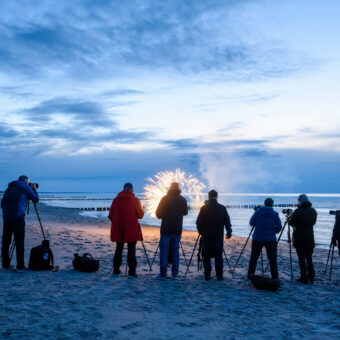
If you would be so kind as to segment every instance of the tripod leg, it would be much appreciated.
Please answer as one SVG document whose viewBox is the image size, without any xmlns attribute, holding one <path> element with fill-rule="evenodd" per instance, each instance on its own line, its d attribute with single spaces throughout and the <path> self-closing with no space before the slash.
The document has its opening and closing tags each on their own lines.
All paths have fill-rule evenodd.
<svg viewBox="0 0 340 340">
<path fill-rule="evenodd" d="M 279 235 L 277 242 L 277 246 L 278 245 L 280 241 L 285 228 L 288 222 L 288 220 L 286 220 Z M 268 262 L 265 268 L 264 272 L 266 272 L 268 268 L 270 263 Z"/>
<path fill-rule="evenodd" d="M 293 281 L 293 275 L 292 258 L 292 248 L 291 241 L 290 226 L 288 222 L 288 236 L 289 248 L 290 260 L 290 264 L 291 278 Z"/>
<path fill-rule="evenodd" d="M 159 243 L 154 254 L 151 264 L 151 270 L 153 265 L 153 264 L 159 249 Z"/>
<path fill-rule="evenodd" d="M 331 251 L 333 244 L 331 241 L 329 250 L 326 264 L 324 272 L 324 275 L 326 275 L 327 270 L 330 257 Z"/>
<path fill-rule="evenodd" d="M 33 201 L 35 209 L 38 219 L 41 229 L 42 235 L 43 235 L 43 239 L 46 240 L 45 234 L 44 231 L 40 217 L 37 207 L 36 203 L 34 202 Z"/>
<path fill-rule="evenodd" d="M 147 254 L 145 246 L 143 240 L 142 241 L 141 240 L 144 251 L 147 261 L 148 265 L 150 269 L 151 272 L 152 268 Z"/>
<path fill-rule="evenodd" d="M 197 240 L 196 240 L 194 248 L 192 253 L 188 264 L 187 267 L 184 277 L 186 277 L 188 271 L 191 263 L 192 261 L 193 256 L 197 246 L 198 242 L 200 238 L 200 235 L 198 235 Z"/>
<path fill-rule="evenodd" d="M 182 251 L 185 262 L 186 267 L 188 263 L 187 262 L 187 261 L 184 250 L 183 246 L 181 241 L 180 240 L 180 244 Z"/>
<path fill-rule="evenodd" d="M 9 253 L 10 255 L 10 263 L 11 261 L 14 253 L 15 247 L 16 245 L 14 239 L 11 245 Z"/>
<path fill-rule="evenodd" d="M 232 270 L 225 251 L 223 248 L 223 252 L 228 266 L 231 274 L 234 279 L 234 274 Z"/>
<path fill-rule="evenodd" d="M 261 266 L 262 276 L 264 276 L 264 272 L 263 257 L 263 249 L 261 249 Z"/>
<path fill-rule="evenodd" d="M 247 244 L 254 229 L 254 226 L 253 226 L 245 243 L 241 251 L 241 253 L 240 253 L 235 265 L 233 269 L 233 273 L 234 273 L 238 263 L 240 259 Z"/>
<path fill-rule="evenodd" d="M 333 263 L 334 249 L 335 248 L 333 244 L 332 246 L 332 250 L 331 259 L 330 268 L 329 281 L 331 281 L 332 271 L 333 267 Z"/>
<path fill-rule="evenodd" d="M 128 250 L 127 248 L 126 259 L 125 273 L 125 277 L 127 277 L 128 263 Z"/>
</svg>

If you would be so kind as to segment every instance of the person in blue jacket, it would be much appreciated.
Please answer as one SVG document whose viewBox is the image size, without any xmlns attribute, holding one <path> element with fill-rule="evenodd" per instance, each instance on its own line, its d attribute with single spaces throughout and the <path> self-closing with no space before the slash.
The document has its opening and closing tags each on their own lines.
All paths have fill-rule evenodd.
<svg viewBox="0 0 340 340">
<path fill-rule="evenodd" d="M 2 247 L 2 267 L 7 270 L 10 266 L 9 247 L 11 243 L 13 233 L 16 247 L 17 269 L 20 270 L 25 269 L 24 258 L 25 219 L 25 212 L 28 200 L 32 200 L 35 203 L 39 201 L 39 197 L 37 193 L 35 185 L 29 185 L 29 180 L 27 176 L 21 175 L 18 180 L 9 183 L 1 202 L 1 207 L 3 210 L 3 224 Z"/>
<path fill-rule="evenodd" d="M 277 242 L 276 235 L 282 230 L 282 224 L 278 213 L 273 208 L 274 201 L 271 198 L 267 198 L 264 202 L 264 207 L 257 208 L 250 220 L 250 225 L 254 227 L 254 231 L 253 233 L 251 255 L 248 272 L 248 278 L 250 279 L 255 273 L 257 262 L 263 247 L 265 247 L 271 270 L 271 275 L 273 279 L 278 279 L 277 254 Z"/>
</svg>

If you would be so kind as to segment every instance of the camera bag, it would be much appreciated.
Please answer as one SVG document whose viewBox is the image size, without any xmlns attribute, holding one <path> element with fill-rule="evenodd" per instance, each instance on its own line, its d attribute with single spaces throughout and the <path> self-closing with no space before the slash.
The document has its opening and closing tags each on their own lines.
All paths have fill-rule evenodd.
<svg viewBox="0 0 340 340">
<path fill-rule="evenodd" d="M 99 260 L 94 259 L 89 253 L 84 253 L 83 256 L 79 256 L 79 254 L 75 252 L 74 257 L 74 258 L 72 262 L 74 269 L 79 271 L 82 272 L 94 272 L 98 271 L 99 267 Z"/>
<path fill-rule="evenodd" d="M 280 281 L 277 279 L 273 279 L 269 277 L 261 276 L 257 275 L 253 275 L 251 278 L 251 281 L 254 287 L 255 288 L 261 290 L 266 290 L 274 292 L 276 292 L 280 286 Z"/>
<path fill-rule="evenodd" d="M 54 265 L 53 254 L 50 248 L 48 240 L 43 240 L 41 245 L 38 246 L 31 249 L 29 261 L 29 269 L 35 271 L 50 270 L 54 269 Z"/>
</svg>

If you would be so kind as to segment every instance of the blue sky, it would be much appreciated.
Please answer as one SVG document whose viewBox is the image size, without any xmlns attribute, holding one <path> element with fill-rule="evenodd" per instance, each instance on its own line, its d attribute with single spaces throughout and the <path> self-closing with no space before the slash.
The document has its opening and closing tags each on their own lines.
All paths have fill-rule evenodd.
<svg viewBox="0 0 340 340">
<path fill-rule="evenodd" d="M 250 0 L 210 1 L 59 1 L 0 1 L 0 114 L 1 188 L 5 188 L 9 181 L 24 173 L 41 183 L 41 191 L 118 191 L 125 181 L 132 181 L 140 192 L 147 178 L 159 171 L 180 168 L 197 176 L 209 186 L 225 192 L 340 192 L 340 136 L 339 132 L 340 26 L 338 22 L 340 4 L 337 0 L 316 1 L 284 0 L 279 2 Z"/>
</svg>

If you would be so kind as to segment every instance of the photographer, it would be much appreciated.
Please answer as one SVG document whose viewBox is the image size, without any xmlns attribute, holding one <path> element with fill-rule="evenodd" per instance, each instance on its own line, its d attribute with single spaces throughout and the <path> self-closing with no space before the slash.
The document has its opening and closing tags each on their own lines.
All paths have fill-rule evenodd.
<svg viewBox="0 0 340 340">
<path fill-rule="evenodd" d="M 255 273 L 257 262 L 263 247 L 265 247 L 271 270 L 271 275 L 273 279 L 278 279 L 277 254 L 277 242 L 276 235 L 282 230 L 282 224 L 277 212 L 273 210 L 274 201 L 270 198 L 264 200 L 264 207 L 257 208 L 250 220 L 250 225 L 254 227 L 254 231 L 252 239 L 252 245 L 250 262 L 249 263 L 248 276 L 249 280 Z"/>
<path fill-rule="evenodd" d="M 296 249 L 300 270 L 300 278 L 296 280 L 304 284 L 308 284 L 308 280 L 312 283 L 314 282 L 315 274 L 312 258 L 315 245 L 313 227 L 317 219 L 317 214 L 306 194 L 302 194 L 297 197 L 298 207 L 291 216 L 289 220 L 290 225 L 293 227 L 293 237 L 292 235 L 293 245 Z"/>
<path fill-rule="evenodd" d="M 340 257 L 340 212 L 337 211 L 335 219 L 335 223 L 333 231 L 332 239 L 332 243 L 335 247 L 337 242 L 339 254 Z"/>
<path fill-rule="evenodd" d="M 223 247 L 224 227 L 227 233 L 226 237 L 227 239 L 231 238 L 232 232 L 229 215 L 225 207 L 217 202 L 218 194 L 215 190 L 211 190 L 208 194 L 209 199 L 205 205 L 200 210 L 196 223 L 199 234 L 202 235 L 202 250 L 204 269 L 205 280 L 209 281 L 211 278 L 211 258 L 215 258 L 215 269 L 217 280 L 223 280 L 223 258 L 222 260 Z"/>
<path fill-rule="evenodd" d="M 128 244 L 128 251 L 127 260 L 129 269 L 128 273 L 129 277 L 137 278 L 136 269 L 137 265 L 136 254 L 136 245 L 137 241 L 142 241 L 142 234 L 140 225 L 138 219 L 143 218 L 144 214 L 140 201 L 133 193 L 133 185 L 130 183 L 126 183 L 121 191 L 113 201 L 110 210 L 108 217 L 111 222 L 111 236 L 110 234 L 111 241 L 117 243 L 116 249 L 113 261 L 114 275 L 119 275 L 121 272 L 120 267 L 122 263 L 122 255 L 124 246 L 124 242 Z"/>
<path fill-rule="evenodd" d="M 156 212 L 157 218 L 162 219 L 160 233 L 161 234 L 159 243 L 160 251 L 160 274 L 156 276 L 156 279 L 165 280 L 167 276 L 168 255 L 169 243 L 171 244 L 172 262 L 172 278 L 176 279 L 178 275 L 179 261 L 179 245 L 182 233 L 183 217 L 188 214 L 187 200 L 181 195 L 181 191 L 177 182 L 173 182 L 170 186 L 167 195 L 163 196 L 158 205 Z"/>
<path fill-rule="evenodd" d="M 24 250 L 25 228 L 25 211 L 28 201 L 31 200 L 36 203 L 40 200 L 39 199 L 36 189 L 36 184 L 30 184 L 27 176 L 21 175 L 18 180 L 9 183 L 8 187 L 5 192 L 1 202 L 1 207 L 3 210 L 3 224 L 2 247 L 2 267 L 9 270 L 10 264 L 9 247 L 11 243 L 13 233 L 16 248 L 17 268 L 19 270 L 25 270 L 24 259 Z"/>
</svg>

